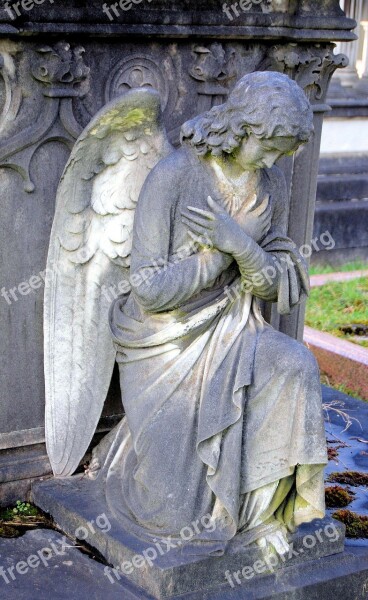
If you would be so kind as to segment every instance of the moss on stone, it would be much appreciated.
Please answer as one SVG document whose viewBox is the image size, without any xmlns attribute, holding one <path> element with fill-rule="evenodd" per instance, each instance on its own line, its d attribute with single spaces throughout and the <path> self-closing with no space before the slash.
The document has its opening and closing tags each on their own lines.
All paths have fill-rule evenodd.
<svg viewBox="0 0 368 600">
<path fill-rule="evenodd" d="M 326 506 L 329 508 L 340 508 L 348 506 L 354 499 L 354 495 L 351 491 L 340 486 L 332 486 L 325 489 Z"/>
<path fill-rule="evenodd" d="M 16 538 L 21 536 L 22 532 L 17 528 L 12 526 L 8 526 L 2 525 L 0 523 L 0 537 L 7 538 Z"/>
<path fill-rule="evenodd" d="M 334 472 L 328 477 L 328 481 L 343 484 L 354 486 L 368 486 L 368 473 L 363 473 L 352 471 L 346 471 L 344 472 Z"/>
<path fill-rule="evenodd" d="M 0 537 L 10 538 L 17 537 L 23 534 L 26 529 L 49 526 L 49 519 L 35 506 L 27 502 L 23 502 L 19 500 L 14 506 L 0 509 Z"/>
<path fill-rule="evenodd" d="M 342 509 L 333 513 L 332 517 L 343 523 L 346 527 L 346 536 L 349 538 L 368 538 L 368 516 L 362 516 L 355 513 L 351 511 Z"/>
</svg>

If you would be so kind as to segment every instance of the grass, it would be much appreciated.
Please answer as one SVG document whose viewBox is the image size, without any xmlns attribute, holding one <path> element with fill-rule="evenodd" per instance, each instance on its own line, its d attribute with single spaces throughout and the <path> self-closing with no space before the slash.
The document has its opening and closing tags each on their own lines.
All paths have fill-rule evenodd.
<svg viewBox="0 0 368 600">
<path fill-rule="evenodd" d="M 368 279 L 367 277 L 344 282 L 335 282 L 329 283 L 321 287 L 312 288 L 309 300 L 307 305 L 306 324 L 311 327 L 318 330 L 330 333 L 340 338 L 368 347 L 368 341 L 363 338 L 360 341 L 359 336 L 349 336 L 340 331 L 339 327 L 348 325 L 359 324 L 368 325 Z"/>
<path fill-rule="evenodd" d="M 310 271 L 310 275 L 328 274 L 332 273 L 343 272 L 347 272 L 363 270 L 368 270 L 368 263 L 364 261 L 355 261 L 341 266 L 330 266 L 328 265 L 324 266 L 314 265 L 316 266 L 311 266 Z"/>
<path fill-rule="evenodd" d="M 49 525 L 49 520 L 34 506 L 27 502 L 23 502 L 19 500 L 15 505 L 7 508 L 0 509 L 0 537 L 19 537 L 26 530 Z"/>
</svg>

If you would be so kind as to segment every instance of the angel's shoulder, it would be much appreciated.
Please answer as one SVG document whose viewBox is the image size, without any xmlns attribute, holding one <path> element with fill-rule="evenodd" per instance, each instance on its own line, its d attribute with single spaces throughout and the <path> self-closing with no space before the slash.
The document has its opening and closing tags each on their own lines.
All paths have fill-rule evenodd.
<svg viewBox="0 0 368 600">
<path fill-rule="evenodd" d="M 283 210 L 286 206 L 288 201 L 287 186 L 286 179 L 284 173 L 278 166 L 274 165 L 269 169 L 264 169 L 264 175 L 266 179 L 265 185 L 267 193 L 271 196 L 273 205 L 275 210 Z"/>
<path fill-rule="evenodd" d="M 159 179 L 162 177 L 167 178 L 171 181 L 179 181 L 186 178 L 186 171 L 189 166 L 189 160 L 187 154 L 183 148 L 180 148 L 175 150 L 165 157 L 160 160 L 151 172 L 150 177 L 152 179 Z"/>
<path fill-rule="evenodd" d="M 283 171 L 278 166 L 274 165 L 269 169 L 265 169 L 269 180 L 269 184 L 273 191 L 278 191 L 286 189 L 286 179 Z"/>
<path fill-rule="evenodd" d="M 172 201 L 174 197 L 178 195 L 180 190 L 187 180 L 187 158 L 181 149 L 175 150 L 166 157 L 161 159 L 151 171 L 145 181 L 139 202 L 140 205 L 154 200 L 156 205 L 158 201 L 165 202 Z"/>
</svg>

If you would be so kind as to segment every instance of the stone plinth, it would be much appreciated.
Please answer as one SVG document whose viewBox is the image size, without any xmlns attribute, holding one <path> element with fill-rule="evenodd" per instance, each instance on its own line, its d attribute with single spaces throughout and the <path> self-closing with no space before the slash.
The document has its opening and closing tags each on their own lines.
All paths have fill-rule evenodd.
<svg viewBox="0 0 368 600">
<path fill-rule="evenodd" d="M 91 493 L 91 483 L 83 475 L 63 480 L 53 480 L 35 484 L 32 491 L 33 501 L 52 517 L 65 532 L 73 538 L 83 537 L 88 544 L 99 551 L 109 564 L 114 566 L 115 570 L 108 568 L 104 571 L 112 584 L 123 584 L 126 579 L 135 586 L 161 600 L 183 594 L 203 592 L 221 587 L 230 590 L 241 585 L 244 592 L 249 583 L 256 579 L 260 581 L 275 571 L 280 579 L 282 573 L 292 567 L 302 568 L 312 561 L 320 560 L 324 557 L 342 553 L 344 549 L 345 527 L 329 518 L 300 527 L 297 533 L 291 537 L 291 546 L 289 554 L 284 556 L 274 555 L 266 559 L 257 544 L 242 546 L 242 535 L 230 543 L 222 556 L 195 556 L 192 550 L 187 550 L 184 541 L 175 548 L 168 548 L 161 542 L 162 554 L 155 544 L 151 546 L 126 532 L 110 513 L 103 498 Z M 112 527 L 107 532 L 106 522 Z M 97 525 L 103 521 L 103 530 Z"/>
</svg>

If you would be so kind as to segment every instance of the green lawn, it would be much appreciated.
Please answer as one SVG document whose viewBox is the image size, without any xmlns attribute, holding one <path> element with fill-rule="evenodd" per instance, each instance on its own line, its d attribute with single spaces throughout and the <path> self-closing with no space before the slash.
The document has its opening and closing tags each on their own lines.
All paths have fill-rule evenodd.
<svg viewBox="0 0 368 600">
<path fill-rule="evenodd" d="M 327 274 L 339 272 L 346 272 L 362 270 L 368 270 L 368 262 L 364 261 L 355 261 L 347 264 L 336 267 L 328 266 L 311 266 L 310 271 L 310 275 Z"/>
<path fill-rule="evenodd" d="M 339 330 L 339 326 L 354 325 L 352 324 L 368 325 L 368 278 L 362 278 L 350 281 L 329 283 L 321 287 L 312 288 L 309 300 L 307 306 L 306 324 L 315 329 L 322 331 L 327 332 L 344 339 L 368 347 L 368 341 L 361 339 L 357 336 L 352 336 L 346 335 Z"/>
</svg>

